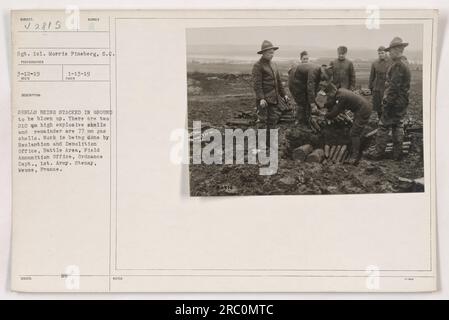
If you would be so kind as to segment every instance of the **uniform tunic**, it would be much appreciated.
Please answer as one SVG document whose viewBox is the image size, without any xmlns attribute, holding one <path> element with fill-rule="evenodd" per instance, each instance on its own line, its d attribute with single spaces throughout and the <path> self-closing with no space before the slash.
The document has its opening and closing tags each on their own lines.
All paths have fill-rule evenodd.
<svg viewBox="0 0 449 320">
<path fill-rule="evenodd" d="M 342 60 L 336 59 L 329 64 L 333 67 L 332 70 L 332 81 L 337 88 L 344 88 L 352 90 L 355 89 L 356 78 L 355 71 L 353 64 L 349 59 Z"/>
<path fill-rule="evenodd" d="M 293 67 L 289 72 L 289 82 L 288 80 L 289 89 L 298 107 L 297 110 L 297 116 L 298 120 L 310 118 L 310 105 L 315 102 L 316 95 L 319 90 L 319 85 L 321 77 L 321 66 L 311 63 L 302 63 Z"/>
<path fill-rule="evenodd" d="M 382 110 L 382 99 L 384 94 L 386 78 L 387 71 L 391 62 L 386 58 L 382 60 L 378 59 L 372 63 L 369 80 L 369 88 L 372 92 L 373 102 L 373 109 L 381 114 Z"/>
<path fill-rule="evenodd" d="M 402 143 L 404 136 L 403 121 L 407 111 L 409 100 L 409 94 L 411 75 L 406 57 L 402 57 L 397 59 L 393 59 L 387 73 L 386 87 L 383 99 L 383 112 L 379 124 L 376 140 L 376 150 L 377 154 L 383 154 L 384 150 L 389 138 L 389 132 L 391 128 L 394 149 L 393 150 L 394 154 L 399 156 L 402 152 Z"/>
<path fill-rule="evenodd" d="M 275 63 L 272 62 L 261 57 L 260 60 L 255 63 L 252 70 L 253 87 L 256 97 L 256 105 L 258 117 L 260 121 L 269 125 L 275 125 L 279 120 L 282 113 L 281 108 L 285 103 L 281 100 L 286 94 L 282 84 L 279 71 Z M 260 107 L 260 101 L 263 99 L 267 100 L 268 106 L 264 108 Z"/>
<path fill-rule="evenodd" d="M 392 60 L 391 64 L 387 72 L 387 76 L 383 101 L 384 112 L 381 119 L 382 125 L 390 125 L 397 124 L 402 121 L 406 113 L 409 102 L 409 95 L 411 75 L 407 60 L 404 56 L 400 58 Z"/>
<path fill-rule="evenodd" d="M 281 81 L 280 74 L 277 67 L 275 63 L 262 58 L 254 64 L 252 71 L 253 82 L 253 86 L 257 99 L 259 103 L 261 99 L 265 99 L 268 103 L 273 104 L 277 104 L 278 102 L 279 96 L 284 97 L 286 94 Z"/>
<path fill-rule="evenodd" d="M 366 99 L 361 96 L 356 94 L 348 89 L 341 88 L 338 89 L 334 100 L 335 104 L 330 112 L 326 114 L 326 119 L 332 119 L 334 118 L 346 110 L 352 111 L 354 115 L 354 120 L 353 125 L 351 129 L 351 136 L 359 137 L 362 133 L 364 126 L 368 123 L 372 110 L 371 106 Z M 331 107 L 328 104 L 327 107 Z"/>
</svg>

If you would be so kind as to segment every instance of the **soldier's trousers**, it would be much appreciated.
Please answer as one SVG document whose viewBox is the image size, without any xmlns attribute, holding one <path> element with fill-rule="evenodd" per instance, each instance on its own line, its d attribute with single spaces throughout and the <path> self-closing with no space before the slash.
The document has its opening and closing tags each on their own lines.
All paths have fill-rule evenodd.
<svg viewBox="0 0 449 320">
<path fill-rule="evenodd" d="M 383 111 L 382 102 L 383 96 L 383 92 L 382 92 L 378 90 L 374 90 L 373 92 L 372 90 L 372 98 L 373 110 L 379 115 L 379 119 Z"/>
<path fill-rule="evenodd" d="M 258 119 L 260 124 L 265 125 L 269 127 L 273 127 L 276 126 L 279 121 L 282 114 L 282 112 L 279 108 L 278 104 L 273 104 L 269 103 L 268 106 L 263 108 L 259 105 L 257 107 L 257 113 Z"/>
<path fill-rule="evenodd" d="M 269 103 L 267 107 L 263 108 L 259 105 L 257 108 L 257 115 L 259 120 L 259 124 L 257 126 L 258 129 L 267 129 L 266 135 L 266 139 L 263 143 L 264 146 L 269 149 L 270 147 L 270 130 L 275 128 L 279 121 L 282 114 L 278 104 L 271 104 Z M 258 140 L 258 145 L 260 146 L 262 142 Z"/>
<path fill-rule="evenodd" d="M 350 133 L 351 138 L 360 137 L 362 136 L 363 130 L 368 123 L 370 118 L 371 112 L 371 108 L 368 108 L 365 110 L 354 113 L 354 121 L 351 128 Z"/>
<path fill-rule="evenodd" d="M 293 96 L 297 106 L 296 107 L 296 120 L 300 123 L 307 123 L 309 118 L 310 118 L 311 112 L 311 108 L 306 95 L 295 95 Z"/>
</svg>

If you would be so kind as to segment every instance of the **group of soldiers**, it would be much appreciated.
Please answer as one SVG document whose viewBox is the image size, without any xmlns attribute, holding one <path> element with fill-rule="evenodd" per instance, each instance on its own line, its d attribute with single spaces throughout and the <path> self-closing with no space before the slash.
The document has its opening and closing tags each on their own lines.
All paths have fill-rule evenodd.
<svg viewBox="0 0 449 320">
<path fill-rule="evenodd" d="M 296 103 L 296 119 L 295 124 L 306 129 L 311 127 L 312 120 L 317 117 L 330 120 L 349 110 L 353 113 L 354 117 L 352 126 L 350 130 L 351 144 L 351 155 L 348 162 L 355 165 L 361 157 L 361 139 L 362 133 L 370 118 L 373 110 L 378 114 L 378 130 L 376 136 L 376 143 L 375 152 L 367 155 L 370 159 L 379 160 L 385 158 L 385 148 L 388 142 L 390 129 L 392 131 L 393 145 L 393 159 L 402 160 L 402 144 L 404 137 L 403 121 L 407 111 L 411 76 L 407 60 L 403 54 L 404 48 L 408 45 L 400 37 L 395 37 L 388 47 L 380 46 L 377 51 L 378 59 L 372 63 L 369 79 L 369 89 L 372 95 L 372 105 L 360 94 L 355 93 L 356 77 L 354 65 L 346 56 L 348 50 L 344 45 L 337 48 L 338 57 L 328 65 L 320 65 L 310 62 L 308 53 L 304 51 L 300 53 L 300 62 L 289 70 L 288 85 L 290 92 Z M 254 88 L 256 99 L 256 107 L 259 121 L 269 128 L 275 127 L 283 112 L 289 109 L 289 98 L 282 83 L 279 70 L 272 60 L 275 52 L 278 48 L 266 40 L 261 44 L 261 50 L 257 52 L 262 56 L 254 65 L 252 72 Z M 317 95 L 325 95 L 327 99 L 323 107 L 317 104 Z"/>
</svg>

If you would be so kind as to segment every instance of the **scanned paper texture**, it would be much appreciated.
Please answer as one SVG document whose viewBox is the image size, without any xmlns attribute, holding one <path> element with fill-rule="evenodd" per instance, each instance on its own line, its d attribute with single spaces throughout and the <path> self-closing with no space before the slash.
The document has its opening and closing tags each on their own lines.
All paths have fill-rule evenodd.
<svg viewBox="0 0 449 320">
<path fill-rule="evenodd" d="M 12 289 L 18 291 L 49 292 L 289 292 L 316 291 L 411 292 L 436 290 L 435 117 L 437 10 L 326 11 L 312 10 L 144 11 L 72 10 L 18 11 L 11 12 L 12 42 L 13 226 Z"/>
</svg>

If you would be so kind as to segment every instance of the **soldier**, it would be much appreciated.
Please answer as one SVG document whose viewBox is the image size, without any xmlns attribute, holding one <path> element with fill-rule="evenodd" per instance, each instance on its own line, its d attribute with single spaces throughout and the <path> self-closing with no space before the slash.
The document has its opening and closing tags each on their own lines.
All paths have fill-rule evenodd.
<svg viewBox="0 0 449 320">
<path fill-rule="evenodd" d="M 378 49 L 378 59 L 372 63 L 371 70 L 369 78 L 369 88 L 372 93 L 372 98 L 373 110 L 377 112 L 379 120 L 381 118 L 382 110 L 382 100 L 385 88 L 386 74 L 390 63 L 390 59 L 388 57 L 384 46 L 380 46 Z"/>
<path fill-rule="evenodd" d="M 309 56 L 307 51 L 302 51 L 300 54 L 300 59 L 301 63 L 308 63 L 309 61 Z"/>
<path fill-rule="evenodd" d="M 396 36 L 391 42 L 389 47 L 384 50 L 390 53 L 391 64 L 387 72 L 386 87 L 382 102 L 383 112 L 379 122 L 379 126 L 376 138 L 376 148 L 375 153 L 370 155 L 373 160 L 379 160 L 385 157 L 385 148 L 388 141 L 389 130 L 392 129 L 393 147 L 393 160 L 402 160 L 402 144 L 404 136 L 403 123 L 407 111 L 409 100 L 409 94 L 411 74 L 406 57 L 403 54 L 404 48 L 409 45 L 400 38 Z"/>
<path fill-rule="evenodd" d="M 347 163 L 354 164 L 359 160 L 361 141 L 361 136 L 365 127 L 369 120 L 372 111 L 372 107 L 365 98 L 347 89 L 343 88 L 338 89 L 330 82 L 324 90 L 328 98 L 325 107 L 332 110 L 325 114 L 325 118 L 330 120 L 333 119 L 346 110 L 351 110 L 354 115 L 354 120 L 350 132 L 352 149 L 350 158 L 349 158 Z"/>
<path fill-rule="evenodd" d="M 338 54 L 338 58 L 331 62 L 330 64 L 333 68 L 332 81 L 337 88 L 345 88 L 351 90 L 355 89 L 356 78 L 355 71 L 352 61 L 346 59 L 347 47 L 343 46 L 339 46 L 337 50 Z"/>
<path fill-rule="evenodd" d="M 273 127 L 278 123 L 283 110 L 288 108 L 287 104 L 289 99 L 283 87 L 278 69 L 275 63 L 271 61 L 274 55 L 274 51 L 278 49 L 270 41 L 264 40 L 261 46 L 261 50 L 256 53 L 263 55 L 254 65 L 252 71 L 253 84 L 256 97 L 256 106 L 258 117 L 260 122 L 266 124 L 268 128 Z"/>
<path fill-rule="evenodd" d="M 315 99 L 319 89 L 319 85 L 321 80 L 327 79 L 326 74 L 322 67 L 313 63 L 304 62 L 296 65 L 289 70 L 289 79 L 288 83 L 290 92 L 294 99 L 297 105 L 296 112 L 296 124 L 307 126 L 310 126 L 310 118 L 312 114 L 320 114 Z M 302 61 L 307 52 L 302 52 L 300 57 Z"/>
</svg>

